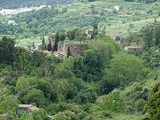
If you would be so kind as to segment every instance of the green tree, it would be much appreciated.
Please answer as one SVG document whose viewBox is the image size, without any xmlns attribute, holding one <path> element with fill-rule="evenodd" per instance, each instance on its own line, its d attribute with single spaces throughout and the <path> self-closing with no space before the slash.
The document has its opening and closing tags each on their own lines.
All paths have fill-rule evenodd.
<svg viewBox="0 0 160 120">
<path fill-rule="evenodd" d="M 79 104 L 93 103 L 94 103 L 97 97 L 97 95 L 94 89 L 87 88 L 85 91 L 85 89 L 81 89 L 78 93 L 73 99 L 73 101 Z M 91 86 L 90 84 L 89 88 Z"/>
<path fill-rule="evenodd" d="M 93 41 L 93 42 L 90 47 L 90 49 L 85 50 L 84 55 L 84 72 L 83 76 L 84 75 L 83 79 L 87 81 L 93 81 L 100 80 L 102 78 L 103 74 L 104 68 L 106 68 L 110 62 L 110 61 L 112 57 L 115 52 L 115 48 L 112 43 L 106 41 L 100 40 L 96 40 L 98 41 Z M 106 36 L 105 39 L 107 39 Z M 107 52 L 104 52 L 105 51 Z"/>
<path fill-rule="evenodd" d="M 145 0 L 145 3 L 148 3 L 146 4 L 151 3 L 157 1 L 155 0 Z"/>
<path fill-rule="evenodd" d="M 48 106 L 48 112 L 51 112 L 53 114 L 57 114 L 59 112 L 65 112 L 63 111 L 67 110 L 68 106 L 69 107 L 67 103 L 65 102 L 60 102 L 57 104 L 58 103 L 53 103 Z"/>
<path fill-rule="evenodd" d="M 69 39 L 70 40 L 74 40 L 75 38 L 75 34 L 78 29 L 73 29 L 75 30 L 69 31 L 67 32 L 67 36 Z"/>
<path fill-rule="evenodd" d="M 15 43 L 14 39 L 5 37 L 3 37 L 1 41 L 0 39 L 0 62 L 2 63 L 11 64 L 12 65 L 16 56 L 15 55 L 16 48 L 15 47 Z"/>
<path fill-rule="evenodd" d="M 145 43 L 145 47 L 148 49 L 153 46 L 154 42 L 153 44 L 153 29 L 146 29 L 144 32 L 144 37 Z"/>
<path fill-rule="evenodd" d="M 160 118 L 160 83 L 159 83 L 155 85 L 150 95 L 149 100 L 146 105 L 145 110 L 145 111 L 149 113 L 149 116 L 151 120 L 159 120 Z"/>
<path fill-rule="evenodd" d="M 124 0 L 127 2 L 133 2 L 135 0 Z"/>
<path fill-rule="evenodd" d="M 86 1 L 91 2 L 96 1 L 94 0 L 88 0 Z"/>
<path fill-rule="evenodd" d="M 19 72 L 20 73 L 24 72 L 24 70 L 27 74 L 28 73 L 30 72 L 30 68 L 33 64 L 33 58 L 31 53 L 29 52 L 31 51 L 29 51 L 24 48 L 20 47 L 16 47 L 16 49 L 15 53 L 14 53 L 16 57 L 15 58 L 14 62 L 13 63 L 13 69 Z"/>
<path fill-rule="evenodd" d="M 17 81 L 15 90 L 18 92 L 26 91 L 30 90 L 28 89 L 34 86 L 38 84 L 37 83 L 40 81 L 37 77 L 28 77 L 24 76 L 26 77 L 23 76 L 21 77 L 19 77 Z"/>
<path fill-rule="evenodd" d="M 56 101 L 56 97 L 57 97 L 52 85 L 51 84 L 49 81 L 45 80 L 41 79 L 43 80 L 39 80 L 37 85 L 36 88 L 41 90 L 44 94 L 45 98 L 47 98 L 47 100 L 49 100 Z"/>
<path fill-rule="evenodd" d="M 3 108 L 3 113 L 8 113 L 14 116 L 16 116 L 16 114 L 18 107 L 19 102 L 18 99 L 17 99 L 12 95 L 11 95 L 4 97 L 4 98 L 1 103 L 1 105 Z"/>
<path fill-rule="evenodd" d="M 44 66 L 44 65 L 46 58 L 46 54 L 45 53 L 41 51 L 35 50 L 32 55 L 35 67 L 36 66 L 37 67 Z"/>
<path fill-rule="evenodd" d="M 66 34 L 61 32 L 60 34 L 59 32 L 59 39 L 60 41 L 64 41 L 66 37 Z"/>
<path fill-rule="evenodd" d="M 74 69 L 73 69 L 76 76 L 76 77 L 81 78 L 83 78 L 84 64 L 83 60 L 84 60 L 83 56 L 79 55 L 76 55 L 74 58 Z"/>
<path fill-rule="evenodd" d="M 103 108 L 101 109 L 108 110 L 111 112 L 122 113 L 124 112 L 124 100 L 121 96 L 119 91 L 115 92 L 113 92 L 108 94 L 108 95 L 103 98 L 103 103 L 102 103 L 99 105 Z"/>
<path fill-rule="evenodd" d="M 19 91 L 28 90 L 30 85 L 30 84 L 28 80 L 28 79 L 25 78 L 25 77 L 22 77 L 18 78 L 18 80 L 16 84 L 16 91 L 21 92 Z"/>
<path fill-rule="evenodd" d="M 20 115 L 20 118 L 17 120 L 34 120 L 32 116 L 30 116 L 27 112 L 23 111 Z"/>
<path fill-rule="evenodd" d="M 59 36 L 58 32 L 57 34 L 56 32 L 55 38 L 54 51 L 57 51 L 58 49 Z"/>
<path fill-rule="evenodd" d="M 137 112 L 143 111 L 144 107 L 146 103 L 147 102 L 143 99 L 141 98 L 135 102 L 135 107 Z"/>
<path fill-rule="evenodd" d="M 67 8 L 65 7 L 66 8 L 62 8 L 62 12 L 61 13 L 63 14 L 67 12 Z"/>
<path fill-rule="evenodd" d="M 45 103 L 45 97 L 42 91 L 38 89 L 34 88 L 30 90 L 29 90 L 25 96 L 22 97 L 24 98 L 22 98 L 24 102 L 29 104 L 31 103 L 35 103 L 38 105 L 36 106 L 42 107 Z"/>
<path fill-rule="evenodd" d="M 47 46 L 47 50 L 50 51 L 52 50 L 51 41 L 50 39 L 49 42 Z"/>
<path fill-rule="evenodd" d="M 54 79 L 53 86 L 55 93 L 56 91 L 57 97 L 58 102 L 60 102 L 65 101 L 69 90 L 69 84 L 67 80 L 65 79 L 56 79 L 55 81 Z"/>
<path fill-rule="evenodd" d="M 42 43 L 39 47 L 40 50 L 46 50 L 46 46 L 45 39 L 43 36 L 42 41 Z"/>
<path fill-rule="evenodd" d="M 78 29 L 75 33 L 75 40 L 79 41 L 81 44 L 81 42 L 86 40 L 86 36 L 83 30 L 82 29 Z"/>
<path fill-rule="evenodd" d="M 160 47 L 160 33 L 159 35 L 160 31 L 160 27 L 157 27 L 156 26 L 154 35 L 155 39 L 155 45 L 159 47 Z"/>
<path fill-rule="evenodd" d="M 44 109 L 38 109 L 40 110 L 36 110 L 32 112 L 32 116 L 34 120 L 48 120 L 47 113 Z"/>
<path fill-rule="evenodd" d="M 93 26 L 93 31 L 96 36 L 98 33 L 98 24 L 96 22 Z"/>
<path fill-rule="evenodd" d="M 33 41 L 32 46 L 33 51 L 36 47 L 35 48 L 35 43 Z"/>
<path fill-rule="evenodd" d="M 70 56 L 64 60 L 63 63 L 58 64 L 54 70 L 54 75 L 58 78 L 70 78 L 74 77 L 74 73 L 72 72 L 73 70 L 74 60 L 72 56 Z"/>
<path fill-rule="evenodd" d="M 70 55 L 71 56 L 70 46 L 69 48 L 68 46 L 67 51 L 67 59 Z"/>
<path fill-rule="evenodd" d="M 144 67 L 143 60 L 142 60 L 138 58 L 133 55 L 130 55 L 126 53 L 122 52 L 121 53 L 115 54 L 110 62 L 109 68 L 105 69 L 105 76 L 104 74 L 103 79 L 101 85 L 100 85 L 102 89 L 101 90 L 105 93 L 107 93 L 111 91 L 116 87 L 120 85 L 121 83 L 125 84 L 129 84 L 130 82 L 137 81 L 139 77 L 140 78 L 144 76 L 139 76 L 141 75 L 143 71 L 142 70 Z"/>
</svg>

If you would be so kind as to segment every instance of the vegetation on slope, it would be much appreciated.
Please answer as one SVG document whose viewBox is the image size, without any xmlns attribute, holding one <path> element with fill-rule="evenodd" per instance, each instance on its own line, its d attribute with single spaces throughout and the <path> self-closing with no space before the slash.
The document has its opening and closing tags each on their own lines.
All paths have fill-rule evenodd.
<svg viewBox="0 0 160 120">
<path fill-rule="evenodd" d="M 143 26 L 150 22 L 151 22 L 155 19 L 159 19 L 159 2 L 148 4 L 136 2 L 125 2 L 124 0 L 112 1 L 114 0 L 110 0 L 106 1 L 83 2 L 81 2 L 67 5 L 41 9 L 42 10 L 37 11 L 19 14 L 8 19 L 13 19 L 19 25 L 15 26 L 11 24 L 9 25 L 8 26 L 7 21 L 2 21 L 2 24 L 0 24 L 0 27 L 2 30 L 0 34 L 5 34 L 14 35 L 18 38 L 27 38 L 27 37 L 40 35 L 45 36 L 50 34 L 54 32 L 66 32 L 73 29 L 78 28 L 82 28 L 87 29 L 94 25 L 96 23 L 98 23 L 98 28 L 102 31 L 106 31 L 107 34 L 115 37 L 116 36 L 124 36 L 133 31 L 137 31 L 138 30 Z M 114 8 L 115 6 L 119 6 L 119 10 Z M 76 13 L 78 12 L 79 14 Z"/>
<path fill-rule="evenodd" d="M 155 100 L 155 94 L 149 96 L 152 85 L 147 85 L 145 83 L 151 79 L 158 82 L 160 73 L 158 64 L 153 67 L 149 63 L 152 55 L 152 60 L 159 55 L 159 52 L 155 52 L 155 56 L 152 54 L 154 45 L 150 49 L 143 52 L 140 52 L 135 55 L 131 53 L 125 53 L 118 44 L 109 37 L 105 35 L 98 33 L 89 45 L 88 49 L 82 54 L 74 57 L 70 56 L 63 60 L 59 59 L 54 56 L 48 56 L 41 51 L 35 51 L 32 53 L 25 49 L 20 47 L 14 47 L 15 43 L 13 39 L 5 37 L 0 41 L 0 59 L 1 65 L 0 63 L 1 92 L 0 113 L 2 114 L 7 113 L 17 119 L 25 119 L 27 118 L 32 120 L 45 119 L 49 118 L 46 116 L 51 116 L 55 119 L 68 119 L 72 120 L 85 119 L 87 120 L 92 119 L 117 119 L 117 117 L 123 115 L 132 113 L 131 117 L 126 115 L 126 118 L 132 119 L 132 115 L 135 120 L 134 114 L 138 113 L 141 115 L 143 112 L 143 108 L 147 102 L 145 112 L 149 112 L 149 117 L 158 117 L 152 114 L 153 109 L 150 105 L 150 101 Z M 31 116 L 24 112 L 17 115 L 18 103 L 23 103 L 27 104 L 36 103 L 37 106 L 41 108 L 39 111 L 34 111 Z M 100 95 L 104 95 L 103 102 L 97 104 L 96 99 Z"/>
<path fill-rule="evenodd" d="M 130 33 L 125 42 L 131 44 L 141 41 L 142 45 L 144 45 L 144 51 L 126 53 L 118 43 L 111 38 L 105 35 L 105 31 L 98 29 L 96 25 L 93 27 L 94 39 L 86 40 L 82 33 L 83 29 L 72 29 L 74 30 L 67 29 L 67 34 L 57 32 L 56 34 L 58 41 L 64 41 L 65 36 L 68 36 L 68 41 L 73 42 L 78 42 L 81 44 L 88 43 L 88 48 L 82 53 L 75 56 L 68 55 L 66 59 L 60 59 L 52 55 L 46 55 L 43 51 L 37 50 L 31 52 L 19 46 L 15 46 L 15 40 L 4 36 L 0 41 L 0 113 L 2 116 L 6 114 L 10 115 L 10 119 L 27 120 L 46 120 L 50 117 L 54 120 L 98 120 L 117 119 L 121 120 L 128 119 L 138 120 L 142 119 L 159 120 L 159 97 L 160 69 L 159 71 L 160 64 L 159 60 L 160 56 L 159 47 L 159 43 L 160 39 L 159 34 L 158 35 L 160 22 L 157 21 L 143 28 L 138 32 Z M 20 102 L 22 104 L 30 104 L 34 103 L 41 109 L 34 111 L 30 115 L 25 111 L 19 114 L 17 112 Z M 44 39 L 42 37 L 42 43 L 40 47 L 42 49 L 46 49 Z M 103 97 L 103 101 L 100 102 L 96 102 L 97 96 Z M 57 49 L 50 49 L 55 51 Z M 131 24 L 130 27 L 134 27 Z"/>
<path fill-rule="evenodd" d="M 30 7 L 44 5 L 48 5 L 55 6 L 59 4 L 68 4 L 73 2 L 73 0 L 0 0 L 1 5 L 0 3 L 0 9 L 9 8 L 15 8 L 26 7 Z"/>
</svg>

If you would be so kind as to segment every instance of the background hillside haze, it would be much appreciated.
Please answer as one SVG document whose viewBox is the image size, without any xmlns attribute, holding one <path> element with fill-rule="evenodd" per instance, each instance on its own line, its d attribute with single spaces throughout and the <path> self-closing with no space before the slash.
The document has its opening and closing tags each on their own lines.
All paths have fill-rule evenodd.
<svg viewBox="0 0 160 120">
<path fill-rule="evenodd" d="M 18 8 L 28 6 L 26 7 L 36 6 L 45 5 L 43 4 L 48 5 L 54 6 L 58 4 L 68 4 L 73 2 L 74 1 L 79 1 L 77 0 L 0 0 L 0 9 L 7 8 Z"/>
</svg>

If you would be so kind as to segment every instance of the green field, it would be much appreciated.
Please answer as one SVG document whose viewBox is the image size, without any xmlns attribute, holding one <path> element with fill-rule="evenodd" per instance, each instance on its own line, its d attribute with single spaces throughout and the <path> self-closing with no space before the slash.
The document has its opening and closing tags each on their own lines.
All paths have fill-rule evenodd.
<svg viewBox="0 0 160 120">
<path fill-rule="evenodd" d="M 34 41 L 34 43 L 37 50 L 39 46 L 42 42 L 41 38 L 39 37 L 32 37 L 30 38 L 20 39 L 16 39 L 16 43 L 19 47 L 20 46 L 27 48 L 27 45 L 32 45 Z M 45 39 L 46 41 L 48 37 L 46 35 Z"/>
</svg>

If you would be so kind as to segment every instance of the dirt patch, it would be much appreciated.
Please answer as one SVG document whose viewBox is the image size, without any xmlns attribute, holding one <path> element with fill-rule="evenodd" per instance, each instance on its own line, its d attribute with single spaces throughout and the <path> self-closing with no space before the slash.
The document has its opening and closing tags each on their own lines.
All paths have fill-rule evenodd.
<svg viewBox="0 0 160 120">
<path fill-rule="evenodd" d="M 103 102 L 103 97 L 105 96 L 98 96 L 96 100 L 98 102 Z"/>
</svg>

